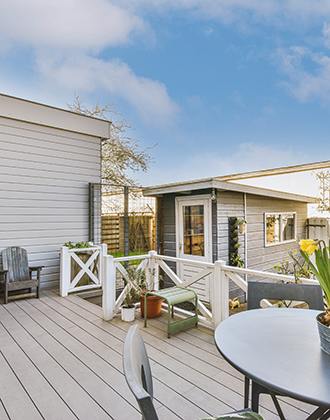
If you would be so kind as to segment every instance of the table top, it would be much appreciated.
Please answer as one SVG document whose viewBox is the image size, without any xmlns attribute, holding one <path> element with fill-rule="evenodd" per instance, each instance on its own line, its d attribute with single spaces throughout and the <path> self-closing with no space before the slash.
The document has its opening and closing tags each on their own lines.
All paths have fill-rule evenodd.
<svg viewBox="0 0 330 420">
<path fill-rule="evenodd" d="M 215 331 L 215 341 L 219 351 L 230 364 L 247 376 L 262 385 L 276 392 L 319 406 L 330 407 L 330 356 L 321 351 L 316 318 L 319 311 L 300 309 L 270 308 L 266 309 L 251 310 L 234 315 L 222 322 Z"/>
</svg>

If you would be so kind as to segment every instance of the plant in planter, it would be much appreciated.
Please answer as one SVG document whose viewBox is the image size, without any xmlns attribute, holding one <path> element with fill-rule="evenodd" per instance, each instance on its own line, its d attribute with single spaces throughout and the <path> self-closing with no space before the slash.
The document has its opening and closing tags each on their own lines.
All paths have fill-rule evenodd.
<svg viewBox="0 0 330 420">
<path fill-rule="evenodd" d="M 237 221 L 236 221 L 239 233 L 242 235 L 246 233 L 247 221 L 243 218 L 237 218 Z"/>
<path fill-rule="evenodd" d="M 91 255 L 91 251 L 86 251 L 85 248 L 90 248 L 94 246 L 93 242 L 89 242 L 85 241 L 75 242 L 69 241 L 64 244 L 64 246 L 70 249 L 81 249 L 81 251 L 74 252 L 79 258 L 82 262 L 86 263 Z M 81 269 L 80 265 L 76 261 L 72 260 L 71 263 L 71 280 L 78 274 Z M 79 286 L 90 284 L 90 279 L 88 275 L 84 274 L 79 282 Z M 98 262 L 96 258 L 91 267 L 92 274 L 97 274 L 98 268 Z"/>
<path fill-rule="evenodd" d="M 123 304 L 121 308 L 121 317 L 122 321 L 129 322 L 130 322 L 134 321 L 135 317 L 135 309 L 136 297 L 137 293 L 135 289 L 131 288 L 127 293 L 124 300 Z"/>
<path fill-rule="evenodd" d="M 311 270 L 315 277 L 317 278 L 324 293 L 326 306 L 325 311 L 318 315 L 317 319 L 321 343 L 321 347 L 326 353 L 330 354 L 330 240 L 328 245 L 328 247 L 324 241 L 308 240 L 300 240 L 300 249 L 302 255 L 308 263 Z M 310 258 L 315 255 L 315 262 Z"/>
<path fill-rule="evenodd" d="M 157 296 L 147 296 L 147 319 L 159 317 L 161 314 L 161 310 L 163 299 Z M 144 283 L 142 292 L 140 298 L 140 303 L 141 317 L 144 318 L 145 294 L 146 291 L 153 291 L 154 289 L 154 285 L 153 281 L 155 274 L 154 270 L 149 277 L 149 281 Z"/>
</svg>

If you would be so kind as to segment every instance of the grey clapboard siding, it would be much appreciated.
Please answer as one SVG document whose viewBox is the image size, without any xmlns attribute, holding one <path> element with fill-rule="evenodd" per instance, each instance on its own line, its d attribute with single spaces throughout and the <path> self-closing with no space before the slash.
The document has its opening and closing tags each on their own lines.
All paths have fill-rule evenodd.
<svg viewBox="0 0 330 420">
<path fill-rule="evenodd" d="M 44 287 L 58 286 L 59 277 L 59 253 L 61 245 L 67 241 L 87 241 L 89 237 L 88 223 L 89 219 L 89 183 L 100 183 L 100 138 L 8 119 L 0 117 L 0 250 L 8 246 L 20 246 L 27 249 L 31 265 L 45 265 L 40 281 Z"/>
<path fill-rule="evenodd" d="M 288 258 L 288 253 L 293 250 L 298 248 L 298 241 L 305 237 L 305 227 L 307 216 L 307 204 L 295 201 L 278 199 L 247 194 L 247 219 L 248 223 L 247 232 L 247 264 L 248 268 L 266 271 L 274 271 L 274 265 Z M 244 217 L 244 207 L 243 194 L 229 191 L 219 191 L 218 196 L 218 252 L 219 258 L 228 262 L 228 217 Z M 268 212 L 292 212 L 296 212 L 297 224 L 297 241 L 285 244 L 281 244 L 269 247 L 265 247 L 264 240 L 264 214 Z M 240 296 L 241 292 L 232 282 L 230 285 L 231 296 Z M 244 260 L 244 237 L 242 234 L 239 239 L 241 244 L 240 253 Z"/>
</svg>

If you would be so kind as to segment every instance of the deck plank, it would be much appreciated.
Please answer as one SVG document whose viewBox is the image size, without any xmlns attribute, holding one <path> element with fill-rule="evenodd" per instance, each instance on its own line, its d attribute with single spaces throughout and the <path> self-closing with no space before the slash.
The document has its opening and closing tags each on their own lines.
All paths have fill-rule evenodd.
<svg viewBox="0 0 330 420">
<path fill-rule="evenodd" d="M 36 420 L 43 418 L 32 401 L 11 369 L 2 352 L 0 352 L 0 370 L 1 374 L 0 387 L 0 393 L 2 402 L 11 419 L 16 419 Z"/>
<path fill-rule="evenodd" d="M 62 298 L 52 291 L 46 291 L 40 299 L 19 300 L 0 307 L 0 372 L 3 366 L 11 390 L 16 390 L 21 397 L 18 403 L 0 376 L 0 420 L 45 419 L 106 419 L 131 420 L 140 419 L 140 414 L 135 400 L 128 388 L 123 374 L 122 361 L 123 344 L 130 324 L 122 322 L 118 317 L 110 322 L 102 321 L 102 308 L 75 295 Z M 243 377 L 221 357 L 214 344 L 212 331 L 204 328 L 192 329 L 167 339 L 165 318 L 150 320 L 147 329 L 141 328 L 141 332 L 146 344 L 154 379 L 155 404 L 160 420 L 198 419 L 242 408 L 243 398 Z M 309 405 L 287 399 L 283 406 L 286 417 L 291 420 L 299 420 L 307 417 L 306 412 L 311 411 Z M 261 413 L 266 420 L 278 420 L 268 395 L 261 398 Z M 27 410 L 23 418 L 20 410 L 26 406 Z M 142 328 L 142 319 L 136 321 Z"/>
<path fill-rule="evenodd" d="M 31 399 L 38 408 L 43 417 L 52 420 L 57 420 L 60 414 L 62 420 L 69 420 L 76 419 L 76 417 L 70 409 L 57 393 L 51 385 L 36 368 L 24 352 L 13 340 L 9 334 L 0 323 L 0 333 L 1 337 L 0 350 L 10 366 L 14 369 L 16 376 L 29 395 Z"/>
<path fill-rule="evenodd" d="M 0 306 L 0 317 L 7 329 L 25 352 L 43 374 L 53 385 L 57 391 L 68 404 L 79 419 L 88 420 L 96 416 L 100 419 L 111 419 L 80 385 L 58 362 L 56 358 L 35 340 L 36 336 L 32 337 L 17 321 L 8 311 L 17 305 L 11 301 L 6 307 Z M 47 336 L 44 332 L 40 332 L 38 337 Z"/>
</svg>

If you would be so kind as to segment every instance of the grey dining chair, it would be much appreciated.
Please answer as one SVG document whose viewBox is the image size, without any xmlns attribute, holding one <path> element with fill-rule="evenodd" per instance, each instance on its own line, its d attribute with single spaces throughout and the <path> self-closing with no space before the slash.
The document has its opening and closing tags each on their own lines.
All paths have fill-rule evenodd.
<svg viewBox="0 0 330 420">
<path fill-rule="evenodd" d="M 324 303 L 322 291 L 319 285 L 307 285 L 295 283 L 275 283 L 265 282 L 249 281 L 247 291 L 247 310 L 260 309 L 260 303 L 262 299 L 275 300 L 294 301 L 308 303 L 308 309 L 324 311 Z M 277 398 L 265 388 L 257 384 L 253 384 L 253 396 L 258 405 L 260 394 L 266 394 L 270 395 L 276 408 L 281 420 L 286 420 Z M 244 407 L 249 407 L 249 394 L 250 382 L 249 378 L 245 377 L 244 402 Z"/>
<path fill-rule="evenodd" d="M 157 420 L 159 419 L 153 403 L 153 383 L 149 360 L 143 340 L 138 329 L 138 325 L 134 325 L 130 327 L 124 343 L 123 360 L 123 365 L 125 377 L 128 385 L 137 400 L 142 416 L 142 420 Z M 247 409 L 232 413 L 227 414 L 217 417 L 208 417 L 207 420 L 224 420 L 228 419 L 262 420 L 261 416 Z"/>
</svg>

